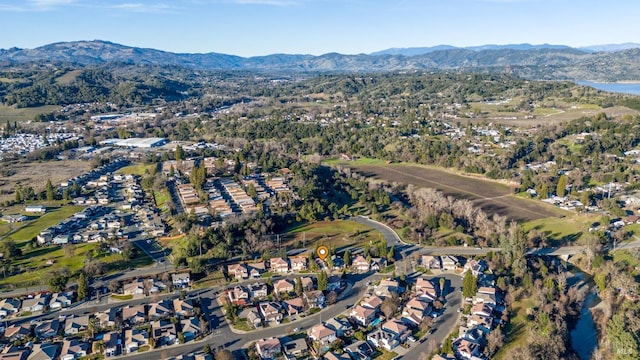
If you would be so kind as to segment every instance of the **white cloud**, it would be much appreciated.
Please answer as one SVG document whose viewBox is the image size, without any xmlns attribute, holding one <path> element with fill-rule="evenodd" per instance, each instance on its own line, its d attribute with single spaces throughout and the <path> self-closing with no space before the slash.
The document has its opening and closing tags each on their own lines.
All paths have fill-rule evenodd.
<svg viewBox="0 0 640 360">
<path fill-rule="evenodd" d="M 154 4 L 132 3 L 124 3 L 116 5 L 110 7 L 113 9 L 122 10 L 124 11 L 142 13 L 165 13 L 170 12 L 178 8 L 165 4 Z"/>
</svg>

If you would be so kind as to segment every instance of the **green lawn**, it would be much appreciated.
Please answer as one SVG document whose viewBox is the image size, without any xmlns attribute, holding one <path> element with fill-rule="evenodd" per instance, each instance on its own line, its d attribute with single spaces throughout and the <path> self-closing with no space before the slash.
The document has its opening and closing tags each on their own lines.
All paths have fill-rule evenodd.
<svg viewBox="0 0 640 360">
<path fill-rule="evenodd" d="M 25 121 L 34 120 L 35 116 L 41 114 L 50 113 L 59 109 L 59 106 L 54 106 L 50 105 L 48 106 L 35 107 L 27 108 L 17 108 L 6 106 L 0 106 L 0 122 L 4 123 L 7 121 L 13 122 L 16 121 Z"/>
<path fill-rule="evenodd" d="M 94 251 L 98 247 L 98 243 L 83 243 L 85 244 L 70 245 L 73 250 L 71 253 L 59 246 L 37 247 L 30 251 L 26 251 L 21 259 L 14 262 L 14 265 L 22 268 L 24 272 L 0 280 L 0 287 L 7 287 L 14 288 L 42 284 L 46 284 L 47 274 L 53 270 L 67 268 L 72 274 L 82 269 L 85 261 L 87 252 Z M 107 266 L 108 271 L 120 271 L 133 268 L 151 265 L 154 261 L 141 251 L 138 251 L 137 257 L 131 260 L 124 261 L 121 254 L 112 254 L 95 259 L 104 262 Z M 48 260 L 54 261 L 52 265 L 47 265 Z"/>
<path fill-rule="evenodd" d="M 61 221 L 84 209 L 82 206 L 65 206 L 60 208 L 51 210 L 47 213 L 34 220 L 9 236 L 9 237 L 19 244 L 23 244 L 27 242 L 37 235 L 43 230 L 57 224 Z"/>
<path fill-rule="evenodd" d="M 374 357 L 377 360 L 390 360 L 398 356 L 398 354 L 394 352 L 387 351 L 383 349 L 378 349 L 379 355 Z"/>
<path fill-rule="evenodd" d="M 599 216 L 588 214 L 577 214 L 562 218 L 544 218 L 531 221 L 524 223 L 523 227 L 525 231 L 536 229 L 545 233 L 547 237 L 556 242 L 573 242 L 577 240 L 585 233 L 587 233 L 588 229 L 591 224 L 599 219 Z"/>
<path fill-rule="evenodd" d="M 133 295 L 129 294 L 127 295 L 123 295 L 115 294 L 110 296 L 115 300 L 119 300 L 124 301 L 131 300 L 133 297 Z"/>
<path fill-rule="evenodd" d="M 348 220 L 336 220 L 334 221 L 323 221 L 303 225 L 289 230 L 289 234 L 286 239 L 290 242 L 304 242 L 303 246 L 307 247 L 311 247 L 315 242 L 319 242 L 328 246 L 337 247 L 341 247 L 355 244 L 360 242 L 373 241 L 377 241 L 383 239 L 383 235 L 378 231 L 363 224 Z"/>
<path fill-rule="evenodd" d="M 534 304 L 533 300 L 529 299 L 526 299 L 514 302 L 512 305 L 512 309 L 509 322 L 506 328 L 506 344 L 494 355 L 493 359 L 497 360 L 504 359 L 511 359 L 510 351 L 519 347 L 525 344 L 527 336 L 527 326 L 529 322 L 527 314 L 527 309 L 531 308 Z"/>
<path fill-rule="evenodd" d="M 170 196 L 170 195 L 167 189 L 163 189 L 159 191 L 154 191 L 154 194 L 156 205 L 159 208 L 163 207 L 165 203 L 169 200 Z"/>
<path fill-rule="evenodd" d="M 146 174 L 150 174 L 154 168 L 158 165 L 156 164 L 134 164 L 124 167 L 117 171 L 119 173 L 126 174 L 124 175 L 134 174 L 143 176 Z"/>
</svg>

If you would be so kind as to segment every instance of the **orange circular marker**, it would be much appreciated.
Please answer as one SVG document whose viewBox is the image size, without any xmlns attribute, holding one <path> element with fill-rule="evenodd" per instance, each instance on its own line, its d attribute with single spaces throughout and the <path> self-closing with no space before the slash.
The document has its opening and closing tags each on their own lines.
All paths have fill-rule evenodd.
<svg viewBox="0 0 640 360">
<path fill-rule="evenodd" d="M 323 245 L 317 248 L 317 254 L 320 259 L 324 260 L 329 254 L 329 248 Z"/>
</svg>

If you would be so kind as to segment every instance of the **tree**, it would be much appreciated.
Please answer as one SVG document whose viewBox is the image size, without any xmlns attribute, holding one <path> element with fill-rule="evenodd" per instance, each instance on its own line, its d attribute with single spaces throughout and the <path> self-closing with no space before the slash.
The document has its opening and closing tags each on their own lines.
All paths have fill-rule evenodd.
<svg viewBox="0 0 640 360">
<path fill-rule="evenodd" d="M 362 341 L 365 339 L 365 336 L 362 330 L 357 330 L 356 332 L 355 330 L 354 336 L 357 340 Z"/>
<path fill-rule="evenodd" d="M 477 284 L 475 276 L 474 276 L 470 270 L 466 270 L 463 280 L 463 295 L 465 298 L 469 298 L 474 297 L 477 291 Z"/>
<path fill-rule="evenodd" d="M 65 290 L 69 279 L 70 273 L 67 268 L 61 268 L 63 269 L 56 270 L 49 273 L 48 280 L 48 284 L 53 292 L 61 292 Z"/>
<path fill-rule="evenodd" d="M 78 288 L 77 292 L 78 296 L 78 300 L 82 301 L 86 299 L 89 294 L 89 284 L 88 279 L 84 272 L 80 272 L 77 282 L 78 282 Z"/>
<path fill-rule="evenodd" d="M 327 294 L 326 299 L 328 305 L 332 305 L 336 303 L 338 296 L 336 292 L 335 291 L 331 291 Z"/>
<path fill-rule="evenodd" d="M 349 250 L 346 250 L 343 257 L 343 260 L 345 268 L 351 266 L 351 255 Z"/>
<path fill-rule="evenodd" d="M 93 316 L 89 318 L 88 326 L 88 330 L 91 337 L 93 339 L 96 333 L 99 329 L 99 320 L 94 316 Z"/>
<path fill-rule="evenodd" d="M 234 360 L 235 358 L 232 353 L 228 350 L 224 349 L 226 350 L 222 350 L 216 351 L 216 352 L 214 356 L 215 360 Z"/>
<path fill-rule="evenodd" d="M 0 243 L 0 251 L 5 259 L 12 259 L 12 260 L 23 255 L 21 250 L 12 239 L 7 238 Z"/>
<path fill-rule="evenodd" d="M 120 289 L 122 285 L 120 281 L 116 280 L 111 280 L 108 284 L 108 290 L 114 293 L 116 292 Z"/>
<path fill-rule="evenodd" d="M 566 192 L 567 182 L 566 176 L 564 175 L 565 174 L 561 175 L 558 181 L 556 191 L 557 196 L 562 197 L 564 197 Z"/>
<path fill-rule="evenodd" d="M 211 348 L 209 344 L 208 343 L 204 345 L 203 348 L 202 352 L 205 354 L 211 354 Z"/>
<path fill-rule="evenodd" d="M 389 249 L 387 255 L 386 253 L 387 261 L 392 262 L 394 261 L 395 257 L 394 250 L 394 246 L 392 245 Z"/>
<path fill-rule="evenodd" d="M 301 277 L 298 276 L 295 281 L 295 292 L 298 296 L 302 295 L 303 291 L 303 286 L 302 284 Z"/>
<path fill-rule="evenodd" d="M 327 288 L 328 282 L 328 278 L 327 274 L 323 269 L 318 275 L 317 281 L 318 283 L 318 290 L 323 291 L 325 291 Z"/>
<path fill-rule="evenodd" d="M 177 161 L 181 161 L 183 160 L 185 156 L 185 152 L 182 146 L 181 145 L 177 145 L 175 149 L 175 160 Z"/>
<path fill-rule="evenodd" d="M 177 336 L 179 344 L 184 344 L 185 340 L 185 337 L 183 332 L 179 332 Z"/>
<path fill-rule="evenodd" d="M 52 201 L 55 200 L 56 191 L 52 184 L 50 179 L 48 179 L 46 184 L 45 186 L 46 198 L 48 201 Z"/>
<path fill-rule="evenodd" d="M 397 310 L 400 303 L 400 300 L 397 295 L 393 294 L 390 296 L 385 297 L 381 306 L 381 309 L 386 318 L 387 319 L 391 319 Z"/>
<path fill-rule="evenodd" d="M 495 353 L 503 346 L 504 342 L 504 336 L 500 328 L 496 328 L 487 335 L 487 345 L 485 349 L 485 353 L 488 358 L 492 358 Z"/>
</svg>

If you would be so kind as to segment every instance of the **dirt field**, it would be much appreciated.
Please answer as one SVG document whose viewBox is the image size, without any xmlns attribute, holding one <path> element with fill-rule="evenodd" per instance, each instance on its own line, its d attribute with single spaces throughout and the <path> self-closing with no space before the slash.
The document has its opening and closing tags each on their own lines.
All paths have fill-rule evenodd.
<svg viewBox="0 0 640 360">
<path fill-rule="evenodd" d="M 562 211 L 542 203 L 516 197 L 511 188 L 506 185 L 486 180 L 463 176 L 436 169 L 416 165 L 390 164 L 388 165 L 358 165 L 352 167 L 364 175 L 391 182 L 396 182 L 406 184 L 412 184 L 416 186 L 434 188 L 449 196 L 467 199 L 471 201 L 489 214 L 495 213 L 520 222 L 550 217 L 562 216 Z"/>
<path fill-rule="evenodd" d="M 69 160 L 59 161 L 36 162 L 25 164 L 10 164 L 2 163 L 3 171 L 0 175 L 0 201 L 10 200 L 14 198 L 14 190 L 17 185 L 28 186 L 33 186 L 36 191 L 40 191 L 44 189 L 47 179 L 51 179 L 52 183 L 56 185 L 62 181 L 82 174 L 90 169 L 90 163 L 86 161 Z M 11 174 L 8 176 L 4 176 L 7 172 Z"/>
</svg>

